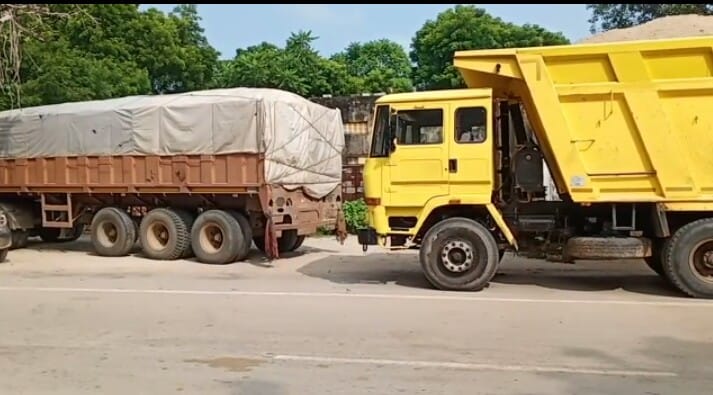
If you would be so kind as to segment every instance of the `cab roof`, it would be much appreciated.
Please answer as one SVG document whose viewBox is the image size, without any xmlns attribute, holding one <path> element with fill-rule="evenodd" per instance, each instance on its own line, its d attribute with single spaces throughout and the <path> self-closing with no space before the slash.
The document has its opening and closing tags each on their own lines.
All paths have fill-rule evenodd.
<svg viewBox="0 0 713 395">
<path fill-rule="evenodd" d="M 390 94 L 385 95 L 376 100 L 376 103 L 388 103 L 409 102 L 416 101 L 420 102 L 427 101 L 439 101 L 465 99 L 490 97 L 493 91 L 489 88 L 483 88 L 481 89 L 458 89 L 438 90 L 413 92 Z"/>
</svg>

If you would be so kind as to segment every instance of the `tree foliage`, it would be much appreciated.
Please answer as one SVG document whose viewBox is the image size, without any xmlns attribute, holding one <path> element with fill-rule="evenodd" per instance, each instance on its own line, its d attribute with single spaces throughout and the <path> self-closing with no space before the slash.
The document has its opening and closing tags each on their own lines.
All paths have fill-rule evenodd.
<svg viewBox="0 0 713 395">
<path fill-rule="evenodd" d="M 590 25 L 590 31 L 593 33 L 614 29 L 625 28 L 648 22 L 654 19 L 665 16 L 689 14 L 709 15 L 713 14 L 713 4 L 587 4 L 587 8 L 593 13 L 589 21 Z"/>
<path fill-rule="evenodd" d="M 506 22 L 490 15 L 483 9 L 472 6 L 458 5 L 439 14 L 436 19 L 427 21 L 416 34 L 412 41 L 411 59 L 416 65 L 413 82 L 421 89 L 442 89 L 464 87 L 463 80 L 452 65 L 454 52 L 461 50 L 524 47 L 565 44 L 569 42 L 561 33 L 550 32 L 539 26 L 526 24 L 521 26 Z"/>
<path fill-rule="evenodd" d="M 24 40 L 23 62 L 20 71 L 20 105 L 50 104 L 71 101 L 101 99 L 136 94 L 179 92 L 205 88 L 213 81 L 213 74 L 217 70 L 219 53 L 209 45 L 203 33 L 195 6 L 179 5 L 172 13 L 166 14 L 155 9 L 141 12 L 136 4 L 85 4 L 79 5 L 48 5 L 48 15 L 70 15 L 64 18 L 48 18 L 34 24 L 33 34 Z M 16 104 L 5 94 L 0 106 L 7 108 Z M 78 6 L 81 12 L 75 12 Z"/>
<path fill-rule="evenodd" d="M 464 49 L 495 48 L 559 44 L 568 42 L 561 34 L 550 32 L 536 25 L 516 25 L 502 21 L 473 6 L 457 6 L 438 15 L 436 19 L 426 22 L 413 39 L 410 55 L 396 42 L 385 39 L 351 43 L 344 50 L 330 56 L 323 56 L 314 47 L 317 37 L 309 31 L 299 31 L 291 34 L 281 46 L 265 42 L 236 50 L 233 59 L 219 60 L 220 54 L 208 43 L 195 5 L 184 4 L 167 13 L 154 9 L 140 10 L 138 4 L 50 4 L 38 5 L 0 4 L 0 42 L 4 51 L 0 59 L 0 109 L 143 94 L 157 94 L 226 87 L 267 87 L 287 90 L 306 97 L 312 96 L 411 91 L 416 86 L 421 89 L 461 87 L 462 81 L 451 65 L 454 51 Z"/>
<path fill-rule="evenodd" d="M 343 52 L 333 55 L 332 59 L 344 65 L 349 78 L 347 90 L 351 93 L 372 92 L 403 92 L 413 90 L 410 76 L 412 69 L 408 56 L 403 48 L 395 42 L 385 39 L 361 43 L 351 43 Z"/>
</svg>

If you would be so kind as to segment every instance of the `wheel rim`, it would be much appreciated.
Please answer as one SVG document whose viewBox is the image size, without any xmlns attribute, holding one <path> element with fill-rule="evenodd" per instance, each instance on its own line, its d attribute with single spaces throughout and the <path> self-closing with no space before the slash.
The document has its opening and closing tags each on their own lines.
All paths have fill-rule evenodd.
<svg viewBox="0 0 713 395">
<path fill-rule="evenodd" d="M 149 227 L 147 231 L 147 242 L 150 248 L 154 250 L 163 250 L 167 248 L 169 241 L 169 231 L 167 226 L 163 222 L 157 221 L 152 223 Z"/>
<path fill-rule="evenodd" d="M 713 240 L 704 240 L 696 245 L 692 250 L 689 259 L 689 265 L 694 275 L 704 282 L 713 283 Z"/>
<path fill-rule="evenodd" d="M 447 241 L 441 251 L 441 261 L 443 266 L 448 272 L 456 274 L 464 273 L 474 266 L 474 250 L 472 244 L 464 240 L 455 239 Z"/>
<path fill-rule="evenodd" d="M 207 223 L 202 226 L 200 230 L 199 241 L 202 250 L 210 254 L 215 254 L 223 247 L 224 239 L 224 233 L 221 227 L 214 223 Z"/>
<path fill-rule="evenodd" d="M 109 221 L 104 221 L 99 224 L 97 235 L 97 239 L 101 245 L 106 247 L 110 247 L 114 246 L 117 242 L 119 237 L 119 233 L 118 229 L 115 224 Z"/>
</svg>

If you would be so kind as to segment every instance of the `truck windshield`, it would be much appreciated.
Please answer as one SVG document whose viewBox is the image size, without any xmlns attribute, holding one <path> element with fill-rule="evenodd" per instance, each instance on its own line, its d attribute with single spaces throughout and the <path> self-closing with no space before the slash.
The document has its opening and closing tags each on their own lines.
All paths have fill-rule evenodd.
<svg viewBox="0 0 713 395">
<path fill-rule="evenodd" d="M 376 119 L 375 119 L 370 153 L 370 157 L 388 157 L 390 152 L 389 147 L 390 147 L 389 136 L 389 125 L 390 109 L 388 105 L 378 105 L 376 111 Z"/>
</svg>

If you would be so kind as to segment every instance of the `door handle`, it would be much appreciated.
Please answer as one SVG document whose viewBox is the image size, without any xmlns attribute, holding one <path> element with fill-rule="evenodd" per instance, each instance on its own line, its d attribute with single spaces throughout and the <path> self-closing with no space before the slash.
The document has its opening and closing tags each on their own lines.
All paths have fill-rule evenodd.
<svg viewBox="0 0 713 395">
<path fill-rule="evenodd" d="M 452 173 L 457 173 L 457 163 L 457 159 L 449 159 L 449 172 Z"/>
</svg>

